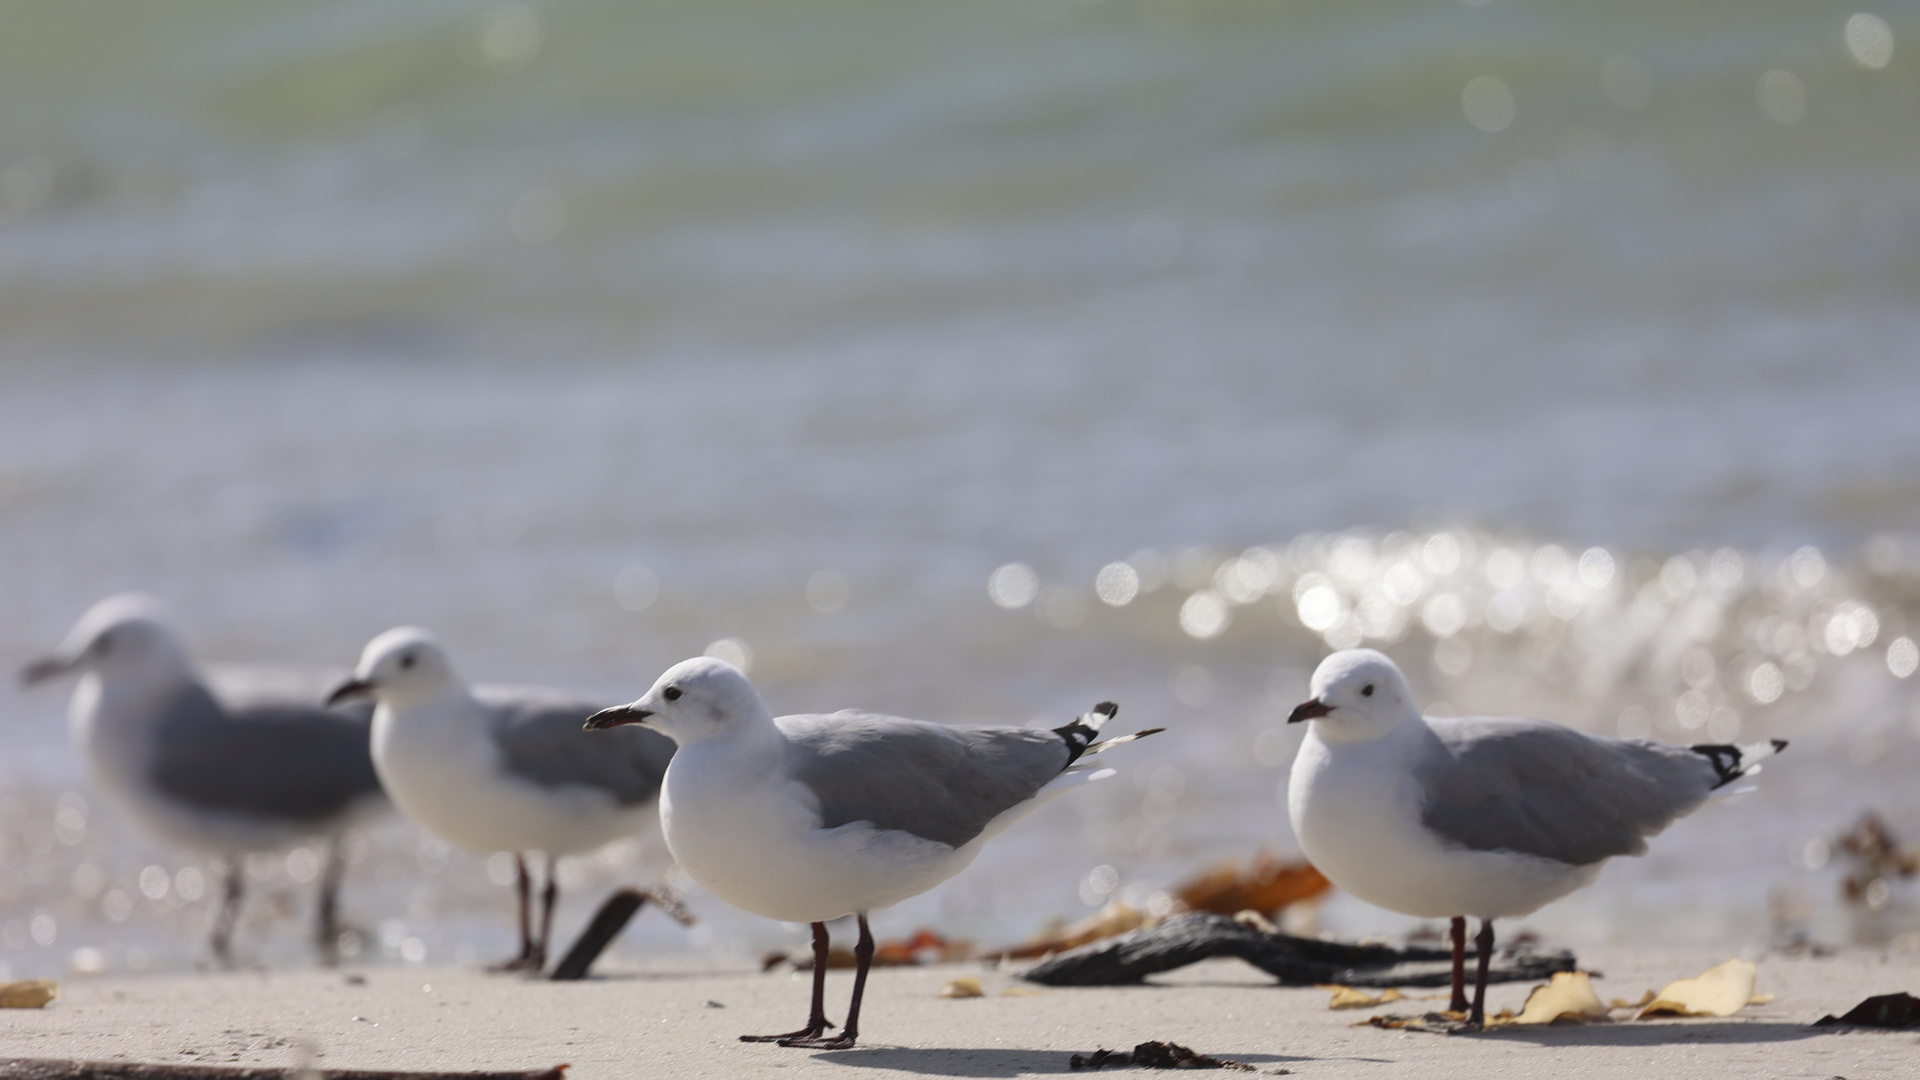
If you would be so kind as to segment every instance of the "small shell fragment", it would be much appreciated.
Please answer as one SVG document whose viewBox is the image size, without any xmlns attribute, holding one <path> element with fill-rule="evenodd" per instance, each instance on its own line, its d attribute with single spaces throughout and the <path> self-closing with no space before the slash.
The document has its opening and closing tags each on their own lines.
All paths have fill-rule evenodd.
<svg viewBox="0 0 1920 1080">
<path fill-rule="evenodd" d="M 977 998 L 985 995 L 979 979 L 971 976 L 963 976 L 948 982 L 939 989 L 937 996 L 944 998 Z"/>
</svg>

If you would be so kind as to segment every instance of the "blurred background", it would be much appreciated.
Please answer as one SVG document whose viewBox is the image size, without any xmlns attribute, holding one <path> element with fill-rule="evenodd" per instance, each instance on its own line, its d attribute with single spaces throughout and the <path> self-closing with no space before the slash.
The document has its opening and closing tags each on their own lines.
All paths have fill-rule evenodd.
<svg viewBox="0 0 1920 1080">
<path fill-rule="evenodd" d="M 0 2 L 0 655 L 12 667 L 53 645 L 93 599 L 133 587 L 166 597 L 202 659 L 345 668 L 371 634 L 405 621 L 437 630 L 470 680 L 554 683 L 630 700 L 671 662 L 706 651 L 745 663 L 777 712 L 854 706 L 951 721 L 1060 723 L 1104 697 L 1121 702 L 1120 725 L 1172 729 L 1124 753 L 1124 774 L 1011 830 L 966 875 L 875 919 L 883 937 L 923 924 L 997 943 L 1123 897 L 1151 909 L 1172 883 L 1219 859 L 1292 851 L 1283 783 L 1299 735 L 1281 723 L 1326 651 L 1367 642 L 1398 658 L 1433 712 L 1514 712 L 1678 742 L 1792 738 L 1751 797 L 1706 809 L 1525 925 L 1556 941 L 1893 941 L 1914 947 L 1915 898 L 1897 851 L 1920 827 L 1920 422 L 1920 88 L 1915 9 L 1845 0 L 1575 3 L 1570 0 L 656 0 L 44 3 Z M 65 688 L 0 689 L 0 974 L 187 969 L 213 912 L 205 864 L 149 841 L 94 793 L 64 732 Z M 393 819 L 355 835 L 344 906 L 365 962 L 473 962 L 509 952 L 507 865 L 456 852 Z M 250 862 L 255 899 L 240 945 L 258 963 L 301 964 L 314 849 Z M 694 932 L 643 913 L 625 951 L 747 951 L 803 936 L 694 895 Z M 639 841 L 572 864 L 558 932 L 569 937 L 601 890 L 649 864 Z M 1316 914 L 1329 932 L 1404 934 L 1411 922 L 1337 896 Z M 1895 854 L 1869 866 L 1836 839 L 1873 810 Z"/>
</svg>

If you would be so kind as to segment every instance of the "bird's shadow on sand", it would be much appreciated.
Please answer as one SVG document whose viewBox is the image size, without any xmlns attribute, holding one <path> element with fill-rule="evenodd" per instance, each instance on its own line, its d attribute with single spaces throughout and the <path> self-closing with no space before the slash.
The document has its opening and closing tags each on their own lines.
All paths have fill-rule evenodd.
<svg viewBox="0 0 1920 1080">
<path fill-rule="evenodd" d="M 862 1068 L 893 1070 L 932 1076 L 993 1078 L 1074 1072 L 1070 1063 L 1074 1052 L 995 1047 L 987 1048 L 925 1048 L 884 1046 L 860 1048 L 816 1054 L 813 1059 L 823 1063 Z M 1241 1054 L 1218 1051 L 1213 1056 L 1239 1061 L 1261 1068 L 1275 1064 L 1313 1059 L 1260 1053 Z"/>
<path fill-rule="evenodd" d="M 713 978 L 717 975 L 729 975 L 733 972 L 689 971 L 642 971 L 617 970 L 608 972 L 593 971 L 581 979 L 553 979 L 549 977 L 527 978 L 528 983 L 544 983 L 556 985 L 590 985 L 598 983 L 664 982 L 693 981 Z"/>
<path fill-rule="evenodd" d="M 1566 1046 L 1649 1047 L 1707 1043 L 1746 1044 L 1788 1043 L 1833 1033 L 1831 1029 L 1783 1021 L 1694 1021 L 1663 1023 L 1564 1024 L 1500 1028 L 1489 1032 L 1459 1036 L 1477 1040 L 1526 1043 L 1544 1047 Z"/>
</svg>

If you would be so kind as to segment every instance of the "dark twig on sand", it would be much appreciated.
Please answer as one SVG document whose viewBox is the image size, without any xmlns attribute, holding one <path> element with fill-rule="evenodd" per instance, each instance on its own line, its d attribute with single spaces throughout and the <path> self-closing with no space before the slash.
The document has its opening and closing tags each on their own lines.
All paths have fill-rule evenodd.
<svg viewBox="0 0 1920 1080">
<path fill-rule="evenodd" d="M 1451 981 L 1451 952 L 1437 949 L 1343 944 L 1262 931 L 1217 914 L 1192 914 L 1075 949 L 1036 964 L 1020 977 L 1049 986 L 1097 986 L 1138 984 L 1148 976 L 1216 957 L 1236 957 L 1274 976 L 1281 985 L 1300 986 L 1333 983 L 1355 987 L 1444 986 Z M 1538 953 L 1520 948 L 1493 964 L 1488 981 L 1499 982 L 1545 979 L 1555 972 L 1576 970 L 1571 952 Z"/>
<path fill-rule="evenodd" d="M 1090 1055 L 1073 1055 L 1068 1063 L 1073 1070 L 1126 1067 L 1165 1069 L 1226 1069 L 1242 1071 L 1255 1071 L 1253 1065 L 1198 1053 L 1180 1044 L 1156 1041 L 1138 1043 L 1131 1053 L 1097 1050 Z"/>
<path fill-rule="evenodd" d="M 645 903 L 650 900 L 666 914 L 683 925 L 691 925 L 695 920 L 675 896 L 664 890 L 627 887 L 615 891 L 604 903 L 550 976 L 551 981 L 568 981 L 585 979 L 593 963 Z"/>
<path fill-rule="evenodd" d="M 0 1080 L 494 1080 L 563 1080 L 567 1064 L 541 1070 L 454 1072 L 416 1072 L 376 1070 L 346 1070 L 250 1066 L 224 1067 L 189 1064 L 151 1064 L 51 1059 L 0 1059 Z"/>
</svg>

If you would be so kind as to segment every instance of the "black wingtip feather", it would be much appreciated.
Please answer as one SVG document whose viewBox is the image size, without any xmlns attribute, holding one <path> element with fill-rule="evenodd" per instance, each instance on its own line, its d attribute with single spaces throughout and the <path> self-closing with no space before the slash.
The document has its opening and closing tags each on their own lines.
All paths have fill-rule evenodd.
<svg viewBox="0 0 1920 1080">
<path fill-rule="evenodd" d="M 1741 777 L 1758 766 L 1745 762 L 1746 753 L 1741 747 L 1728 744 L 1695 744 L 1688 749 L 1707 758 L 1711 763 L 1717 775 L 1716 788 L 1724 786 Z M 1787 740 L 1773 739 L 1769 741 L 1775 754 L 1787 747 Z M 1760 754 L 1761 759 L 1771 755 Z"/>
<path fill-rule="evenodd" d="M 1100 727 L 1115 716 L 1118 708 L 1114 702 L 1100 702 L 1090 710 L 1089 715 L 1098 715 L 1099 719 L 1095 724 L 1087 724 L 1084 718 L 1076 718 L 1073 722 L 1052 730 L 1066 742 L 1070 753 L 1066 765 L 1072 765 L 1097 738 Z"/>
</svg>

